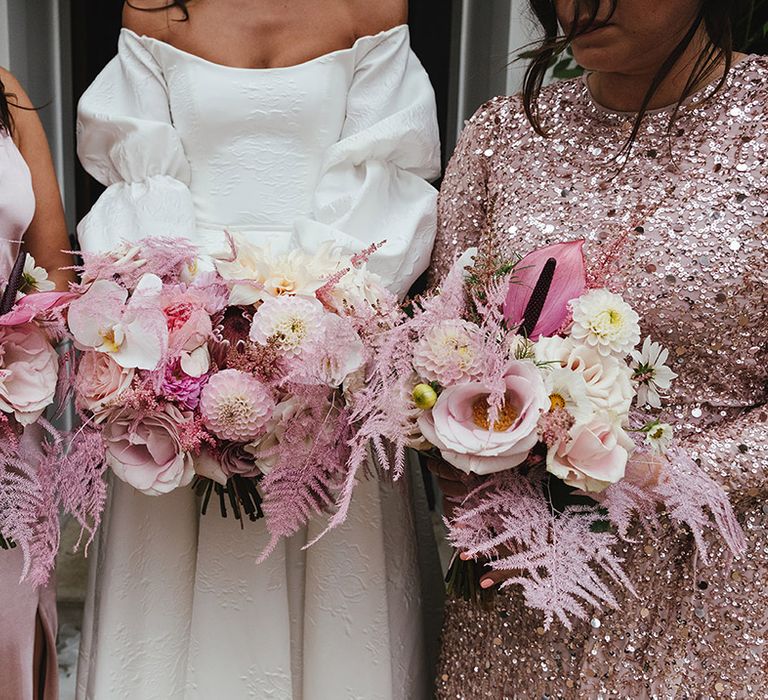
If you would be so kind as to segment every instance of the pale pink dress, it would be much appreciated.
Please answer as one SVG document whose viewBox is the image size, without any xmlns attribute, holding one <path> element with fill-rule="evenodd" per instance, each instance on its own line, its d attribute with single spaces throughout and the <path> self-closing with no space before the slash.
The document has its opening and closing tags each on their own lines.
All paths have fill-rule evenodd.
<svg viewBox="0 0 768 700">
<path fill-rule="evenodd" d="M 54 700 L 58 695 L 58 683 L 55 641 L 57 620 L 55 586 L 52 581 L 45 588 L 37 589 L 26 583 L 19 583 L 24 561 L 19 547 L 8 551 L 0 549 L 0 700 L 33 700 L 34 674 L 42 671 L 34 667 L 34 648 L 37 618 L 39 614 L 45 637 L 43 660 L 46 681 L 42 700 Z M 14 142 L 6 132 L 0 132 L 0 279 L 6 279 L 18 252 L 19 244 L 34 215 L 35 202 L 29 170 Z"/>
<path fill-rule="evenodd" d="M 751 56 L 733 67 L 721 92 L 706 88 L 684 105 L 668 138 L 669 109 L 648 114 L 629 162 L 620 170 L 613 158 L 626 142 L 634 115 L 608 111 L 595 102 L 584 80 L 564 81 L 544 90 L 541 107 L 550 138 L 535 134 L 525 118 L 519 97 L 500 97 L 483 106 L 468 124 L 443 182 L 433 269 L 435 279 L 445 274 L 456 254 L 483 239 L 501 253 L 523 253 L 546 244 L 583 238 L 591 271 L 613 258 L 610 274 L 642 317 L 643 332 L 670 348 L 670 364 L 679 377 L 667 404 L 667 419 L 676 426 L 681 441 L 708 474 L 727 490 L 748 542 L 748 552 L 727 570 L 720 555 L 704 567 L 689 534 L 665 527 L 658 542 L 639 535 L 625 550 L 626 568 L 639 594 L 622 596 L 620 610 L 598 612 L 569 631 L 559 624 L 546 631 L 540 615 L 527 609 L 514 587 L 488 611 L 454 600 L 447 605 L 437 696 L 442 700 L 554 700 L 768 698 L 768 282 L 768 58 Z M 712 542 L 712 554 L 721 554 L 719 544 Z"/>
</svg>

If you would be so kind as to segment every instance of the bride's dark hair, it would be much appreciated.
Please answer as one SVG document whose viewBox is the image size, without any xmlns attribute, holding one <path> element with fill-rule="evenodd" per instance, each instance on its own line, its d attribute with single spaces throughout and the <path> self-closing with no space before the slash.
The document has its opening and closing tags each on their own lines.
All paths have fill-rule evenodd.
<svg viewBox="0 0 768 700">
<path fill-rule="evenodd" d="M 699 54 L 679 99 L 681 103 L 708 81 L 722 63 L 725 69 L 716 87 L 715 92 L 722 87 L 733 61 L 733 29 L 742 0 L 701 0 L 699 10 L 693 22 L 686 33 L 660 67 L 643 99 L 627 143 L 627 149 L 634 143 L 651 101 L 663 82 L 689 47 L 703 26 L 709 39 Z M 544 29 L 545 35 L 541 42 L 531 53 L 532 58 L 525 75 L 523 87 L 523 104 L 528 120 L 539 134 L 546 135 L 539 109 L 539 98 L 545 76 L 554 59 L 565 50 L 580 32 L 577 20 L 586 14 L 590 19 L 587 25 L 594 23 L 600 7 L 600 0 L 575 0 L 571 28 L 567 34 L 561 35 L 554 0 L 530 0 L 531 9 Z M 669 122 L 670 131 L 677 116 L 676 108 Z M 619 0 L 612 0 L 611 15 L 615 11 Z"/>
<path fill-rule="evenodd" d="M 146 11 L 150 12 L 157 11 L 163 11 L 175 7 L 180 8 L 184 15 L 184 19 L 183 21 L 189 19 L 189 12 L 186 0 L 170 0 L 165 4 L 157 7 L 147 8 L 138 7 L 132 4 L 130 0 L 126 0 L 126 4 L 133 9 L 141 11 Z"/>
</svg>

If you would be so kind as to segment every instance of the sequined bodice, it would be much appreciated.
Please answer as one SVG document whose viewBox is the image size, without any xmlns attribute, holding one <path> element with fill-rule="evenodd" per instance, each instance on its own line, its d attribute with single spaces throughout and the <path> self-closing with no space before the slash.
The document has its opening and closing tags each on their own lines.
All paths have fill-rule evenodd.
<svg viewBox="0 0 768 700">
<path fill-rule="evenodd" d="M 768 140 L 768 59 L 750 56 L 733 68 L 720 92 L 707 87 L 684 104 L 670 131 L 670 109 L 649 114 L 628 158 L 623 150 L 635 116 L 607 111 L 595 103 L 584 79 L 557 84 L 543 91 L 541 109 L 548 137 L 537 136 L 527 122 L 519 98 L 498 98 L 483 106 L 468 124 L 444 182 L 440 206 L 440 230 L 433 260 L 433 278 L 440 279 L 458 253 L 479 242 L 501 251 L 522 253 L 550 242 L 586 238 L 585 252 L 593 277 L 620 290 L 641 315 L 644 332 L 667 346 L 678 378 L 668 404 L 669 415 L 686 447 L 730 493 L 750 540 L 751 554 L 734 569 L 741 580 L 758 580 L 768 574 L 768 520 L 762 506 L 768 493 Z M 768 630 L 768 598 L 763 589 L 736 587 L 713 569 L 694 578 L 688 537 L 671 532 L 663 535 L 669 547 L 659 553 L 651 542 L 626 548 L 631 578 L 658 587 L 650 598 L 622 601 L 622 612 L 576 629 L 573 635 L 539 633 L 537 622 L 511 595 L 502 607 L 509 618 L 522 617 L 514 634 L 500 617 L 449 607 L 441 697 L 535 698 L 548 691 L 564 697 L 624 697 L 634 691 L 637 697 L 709 697 L 768 697 L 768 690 L 749 696 L 766 669 L 765 656 L 754 656 Z M 499 637 L 489 648 L 501 670 L 478 675 L 463 667 L 461 683 L 450 672 L 453 645 L 478 633 L 478 626 Z M 676 664 L 680 695 L 673 694 L 667 662 Z M 699 646 L 681 641 L 681 628 L 689 639 L 701 638 Z M 650 656 L 657 659 L 645 671 L 639 663 Z M 734 661 L 751 654 L 752 662 Z"/>
</svg>

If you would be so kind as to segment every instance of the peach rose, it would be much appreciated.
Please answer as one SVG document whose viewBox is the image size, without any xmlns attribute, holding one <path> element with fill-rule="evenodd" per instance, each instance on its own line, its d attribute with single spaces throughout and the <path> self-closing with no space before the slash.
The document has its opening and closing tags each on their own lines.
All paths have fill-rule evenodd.
<svg viewBox="0 0 768 700">
<path fill-rule="evenodd" d="M 550 402 L 540 372 L 532 362 L 516 361 L 510 365 L 505 378 L 506 390 L 504 404 L 494 425 L 489 425 L 488 398 L 491 392 L 488 387 L 478 382 L 468 382 L 447 388 L 441 394 L 432 410 L 421 414 L 417 422 L 425 438 L 440 451 L 446 461 L 466 473 L 489 474 L 515 467 L 523 463 L 538 440 L 537 426 L 541 413 L 549 408 Z"/>
<path fill-rule="evenodd" d="M 119 396 L 130 387 L 135 373 L 134 369 L 121 367 L 107 354 L 94 351 L 87 351 L 83 355 L 79 365 L 77 376 L 77 402 L 80 407 L 93 413 L 97 422 L 101 422 L 104 417 L 105 409 L 111 404 L 115 403 Z"/>
<path fill-rule="evenodd" d="M 570 486 L 589 492 L 601 492 L 613 484 L 623 479 L 629 455 L 634 448 L 634 444 L 621 426 L 610 420 L 609 415 L 603 414 L 589 422 L 575 425 L 570 429 L 568 439 L 549 451 L 547 457 L 547 470 Z"/>
</svg>

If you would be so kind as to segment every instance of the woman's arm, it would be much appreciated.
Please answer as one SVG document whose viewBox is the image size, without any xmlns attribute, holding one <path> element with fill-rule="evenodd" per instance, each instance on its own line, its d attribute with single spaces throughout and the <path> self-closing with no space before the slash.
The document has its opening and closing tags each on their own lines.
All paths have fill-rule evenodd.
<svg viewBox="0 0 768 700">
<path fill-rule="evenodd" d="M 47 270 L 50 278 L 59 290 L 65 290 L 69 282 L 75 279 L 74 271 L 60 269 L 73 265 L 72 256 L 63 251 L 70 249 L 70 245 L 59 188 L 46 136 L 36 111 L 20 84 L 8 71 L 0 68 L 0 76 L 8 94 L 10 110 L 13 121 L 13 137 L 30 170 L 36 203 L 35 215 L 24 236 L 24 248 L 34 257 L 37 264 Z"/>
</svg>

